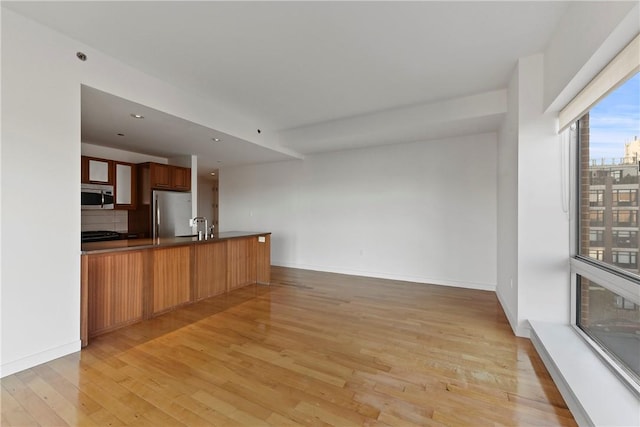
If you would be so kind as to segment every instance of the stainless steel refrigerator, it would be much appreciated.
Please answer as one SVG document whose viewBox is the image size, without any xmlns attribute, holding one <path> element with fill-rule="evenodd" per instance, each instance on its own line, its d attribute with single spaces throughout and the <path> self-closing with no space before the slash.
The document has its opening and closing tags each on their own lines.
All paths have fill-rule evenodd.
<svg viewBox="0 0 640 427">
<path fill-rule="evenodd" d="M 192 197 L 191 193 L 167 191 L 153 191 L 152 220 L 153 238 L 183 236 L 193 235 L 193 230 L 189 220 L 192 218 Z"/>
</svg>

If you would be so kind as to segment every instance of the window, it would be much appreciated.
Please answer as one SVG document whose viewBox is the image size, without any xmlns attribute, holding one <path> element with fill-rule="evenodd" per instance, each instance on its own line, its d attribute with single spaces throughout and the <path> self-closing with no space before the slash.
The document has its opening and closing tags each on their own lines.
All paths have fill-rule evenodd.
<svg viewBox="0 0 640 427">
<path fill-rule="evenodd" d="M 637 269 L 637 253 L 628 251 L 612 251 L 612 259 L 614 264 L 620 267 L 627 269 L 633 269 L 633 270 Z"/>
<path fill-rule="evenodd" d="M 610 175 L 612 179 L 612 183 L 619 183 L 622 179 L 622 171 L 620 170 L 611 170 L 610 173 Z"/>
<path fill-rule="evenodd" d="M 589 213 L 589 224 L 592 226 L 603 226 L 604 224 L 604 210 L 591 210 Z"/>
<path fill-rule="evenodd" d="M 639 234 L 638 206 L 640 143 L 640 72 L 636 74 L 602 99 L 576 122 L 575 135 L 578 147 L 578 231 L 576 259 L 572 263 L 572 271 L 576 280 L 576 325 L 600 348 L 609 356 L 619 371 L 625 373 L 636 389 L 640 391 L 640 275 L 638 271 Z"/>
<path fill-rule="evenodd" d="M 589 196 L 589 200 L 590 206 L 597 206 L 599 207 L 604 206 L 604 190 L 590 190 Z"/>
<path fill-rule="evenodd" d="M 598 283 L 580 276 L 578 276 L 578 293 L 579 297 L 578 312 L 579 325 L 587 334 L 605 349 L 607 353 L 615 360 L 633 377 L 640 377 L 640 333 L 638 327 L 640 323 L 640 308 L 634 302 L 610 290 Z"/>
<path fill-rule="evenodd" d="M 600 249 L 590 249 L 589 252 L 589 257 L 601 261 L 603 261 L 604 257 L 604 250 Z"/>
<path fill-rule="evenodd" d="M 592 230 L 594 229 L 590 230 L 589 237 L 590 247 L 596 247 L 603 246 L 604 244 L 604 238 L 603 240 L 604 231 L 602 230 Z"/>
<path fill-rule="evenodd" d="M 638 189 L 625 189 L 621 190 L 617 189 L 613 191 L 613 206 L 637 206 L 637 197 Z M 603 198 L 604 196 L 604 190 L 603 192 Z"/>
<path fill-rule="evenodd" d="M 637 211 L 633 210 L 615 210 L 612 212 L 613 216 L 613 227 L 637 227 Z"/>
<path fill-rule="evenodd" d="M 613 240 L 613 248 L 628 248 L 630 247 L 635 248 L 640 247 L 638 244 L 638 231 L 613 230 L 612 234 Z"/>
</svg>

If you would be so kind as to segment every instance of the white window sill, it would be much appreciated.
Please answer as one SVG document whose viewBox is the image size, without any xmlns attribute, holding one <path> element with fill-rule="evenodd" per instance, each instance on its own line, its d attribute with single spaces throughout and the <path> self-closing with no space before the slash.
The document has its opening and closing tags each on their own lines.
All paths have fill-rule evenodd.
<svg viewBox="0 0 640 427">
<path fill-rule="evenodd" d="M 640 426 L 640 400 L 595 353 L 570 325 L 531 321 L 531 340 L 566 402 L 574 417 L 580 426 Z"/>
</svg>

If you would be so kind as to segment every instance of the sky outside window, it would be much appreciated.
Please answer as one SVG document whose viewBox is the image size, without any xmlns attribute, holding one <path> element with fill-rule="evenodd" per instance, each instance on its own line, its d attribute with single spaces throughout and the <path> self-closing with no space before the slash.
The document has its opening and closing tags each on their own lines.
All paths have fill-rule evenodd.
<svg viewBox="0 0 640 427">
<path fill-rule="evenodd" d="M 599 161 L 604 158 L 606 163 L 610 163 L 612 159 L 618 160 L 624 157 L 624 144 L 631 141 L 636 137 L 640 138 L 640 73 L 636 73 L 633 77 L 603 99 L 590 110 L 590 158 Z"/>
</svg>

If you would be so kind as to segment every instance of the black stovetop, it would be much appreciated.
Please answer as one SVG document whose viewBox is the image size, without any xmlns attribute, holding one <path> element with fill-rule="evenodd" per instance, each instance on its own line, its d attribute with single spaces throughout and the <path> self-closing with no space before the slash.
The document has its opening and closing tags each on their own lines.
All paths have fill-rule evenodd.
<svg viewBox="0 0 640 427">
<path fill-rule="evenodd" d="M 113 231 L 82 231 L 81 234 L 81 243 L 102 241 L 118 240 L 121 238 L 121 234 L 117 232 Z"/>
</svg>

